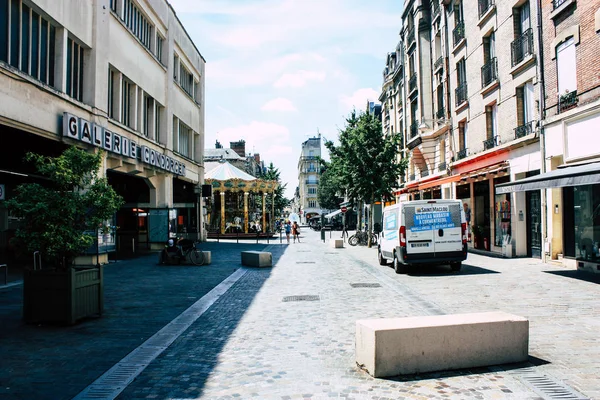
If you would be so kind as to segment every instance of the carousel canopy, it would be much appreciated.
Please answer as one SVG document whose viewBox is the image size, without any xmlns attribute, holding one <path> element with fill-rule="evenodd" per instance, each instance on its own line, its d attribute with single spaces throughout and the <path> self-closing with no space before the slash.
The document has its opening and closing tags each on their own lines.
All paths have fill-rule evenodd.
<svg viewBox="0 0 600 400">
<path fill-rule="evenodd" d="M 222 162 L 224 163 L 219 163 L 219 165 L 205 173 L 205 179 L 210 179 L 218 181 L 224 181 L 232 179 L 238 179 L 248 181 L 253 181 L 257 179 L 255 177 L 239 169 L 232 165 L 228 162 Z"/>
</svg>

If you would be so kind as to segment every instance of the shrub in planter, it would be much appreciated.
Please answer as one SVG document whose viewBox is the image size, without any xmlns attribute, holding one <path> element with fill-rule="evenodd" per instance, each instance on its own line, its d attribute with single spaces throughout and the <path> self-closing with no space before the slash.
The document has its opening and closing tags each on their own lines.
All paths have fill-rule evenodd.
<svg viewBox="0 0 600 400">
<path fill-rule="evenodd" d="M 62 155 L 53 158 L 31 153 L 26 154 L 25 161 L 33 163 L 39 174 L 48 178 L 46 183 L 27 183 L 19 186 L 15 197 L 7 201 L 7 206 L 13 216 L 21 219 L 21 224 L 11 242 L 18 251 L 30 254 L 39 251 L 43 270 L 29 270 L 25 272 L 24 289 L 24 319 L 33 322 L 46 320 L 71 323 L 85 314 L 98 314 L 102 312 L 102 273 L 100 265 L 93 270 L 81 271 L 73 267 L 74 259 L 93 244 L 95 237 L 93 233 L 107 229 L 106 221 L 110 219 L 123 203 L 122 199 L 108 183 L 106 179 L 97 177 L 104 153 L 100 149 L 92 153 L 71 146 Z M 94 304 L 80 307 L 76 304 L 78 297 L 90 297 L 90 291 L 99 295 Z M 72 313 L 79 308 L 86 311 Z M 66 312 L 65 319 L 59 316 Z M 65 297 L 58 293 L 66 292 Z"/>
</svg>

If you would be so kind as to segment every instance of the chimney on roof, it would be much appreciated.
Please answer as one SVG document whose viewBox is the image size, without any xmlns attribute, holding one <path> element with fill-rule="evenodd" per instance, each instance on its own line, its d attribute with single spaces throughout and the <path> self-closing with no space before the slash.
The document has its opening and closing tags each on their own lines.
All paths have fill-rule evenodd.
<svg viewBox="0 0 600 400">
<path fill-rule="evenodd" d="M 215 147 L 217 149 L 223 148 L 223 147 L 218 140 L 216 140 Z"/>
<path fill-rule="evenodd" d="M 254 156 L 255 161 L 256 161 L 259 165 L 261 161 L 260 157 L 260 154 L 259 153 L 255 153 Z"/>
<path fill-rule="evenodd" d="M 245 158 L 245 140 L 239 140 L 241 141 L 234 142 L 230 142 L 230 148 L 234 151 L 241 157 Z"/>
</svg>

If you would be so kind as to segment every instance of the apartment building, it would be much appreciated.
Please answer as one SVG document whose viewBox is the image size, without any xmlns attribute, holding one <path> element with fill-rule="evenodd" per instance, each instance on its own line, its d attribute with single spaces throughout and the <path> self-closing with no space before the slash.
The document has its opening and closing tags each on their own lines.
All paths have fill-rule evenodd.
<svg viewBox="0 0 600 400">
<path fill-rule="evenodd" d="M 542 123 L 543 133 L 542 149 L 545 173 L 505 185 L 500 190 L 517 193 L 539 191 L 546 197 L 547 224 L 543 233 L 547 240 L 546 252 L 553 259 L 561 259 L 566 266 L 600 272 L 600 152 L 597 135 L 600 118 L 600 67 L 597 62 L 600 51 L 600 0 L 543 0 L 541 4 L 543 47 L 540 61 L 543 66 L 544 87 Z"/>
<path fill-rule="evenodd" d="M 318 158 L 321 157 L 321 134 L 316 137 L 310 138 L 302 143 L 301 152 L 298 163 L 298 175 L 299 183 L 296 194 L 294 211 L 298 213 L 302 223 L 308 223 L 309 219 L 312 217 L 321 215 L 322 211 L 319 205 L 317 197 L 317 191 L 319 182 L 320 168 Z"/>
<path fill-rule="evenodd" d="M 101 174 L 127 202 L 117 213 L 111 225 L 119 228 L 109 237 L 99 237 L 100 251 L 132 252 L 162 246 L 167 237 L 184 232 L 204 237 L 198 189 L 203 180 L 204 116 L 205 61 L 166 0 L 61 0 L 0 0 L 0 130 L 5 146 L 0 146 L 0 218 L 1 246 L 6 251 L 8 240 L 20 223 L 9 215 L 1 200 L 11 198 L 18 183 L 42 180 L 22 160 L 25 152 L 32 151 L 55 157 L 71 144 L 92 151 L 105 150 Z"/>
</svg>

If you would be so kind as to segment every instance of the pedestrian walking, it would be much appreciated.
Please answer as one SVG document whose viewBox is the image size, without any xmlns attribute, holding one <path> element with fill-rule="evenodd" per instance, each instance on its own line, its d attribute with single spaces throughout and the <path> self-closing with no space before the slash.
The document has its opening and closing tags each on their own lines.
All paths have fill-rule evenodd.
<svg viewBox="0 0 600 400">
<path fill-rule="evenodd" d="M 286 221 L 285 224 L 285 231 L 288 245 L 290 243 L 290 239 L 291 229 L 292 231 L 291 226 L 289 221 Z"/>
<path fill-rule="evenodd" d="M 295 243 L 297 238 L 298 242 L 299 243 L 300 243 L 300 239 L 299 236 L 300 232 L 299 227 L 296 221 L 293 222 L 292 231 L 294 243 Z"/>
</svg>

